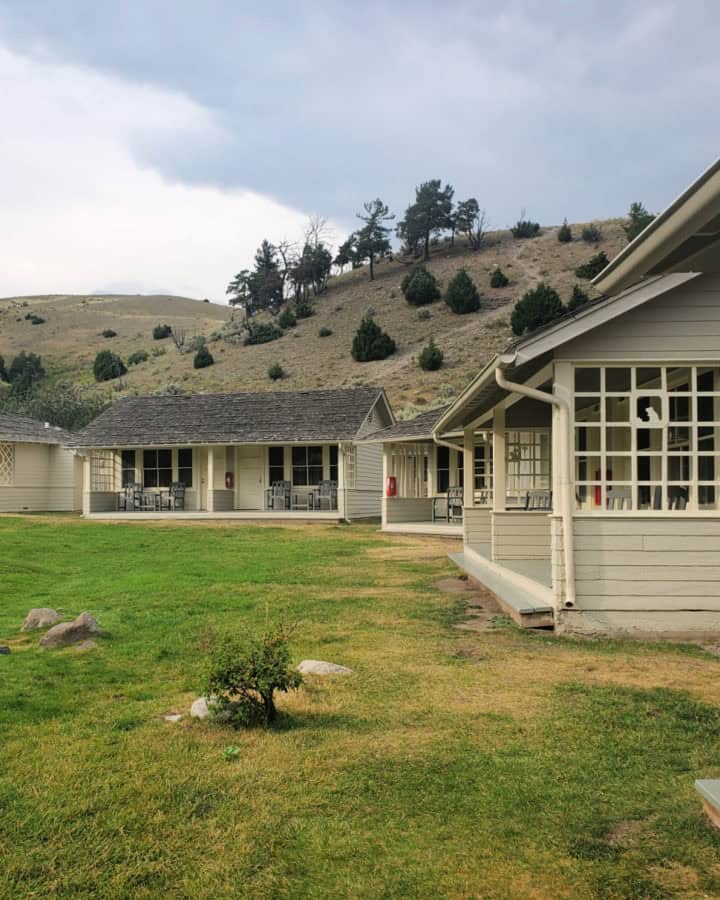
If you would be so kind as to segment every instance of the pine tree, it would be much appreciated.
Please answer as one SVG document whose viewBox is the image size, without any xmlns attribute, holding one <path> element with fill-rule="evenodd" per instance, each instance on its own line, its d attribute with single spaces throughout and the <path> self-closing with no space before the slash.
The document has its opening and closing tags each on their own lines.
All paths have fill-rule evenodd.
<svg viewBox="0 0 720 900">
<path fill-rule="evenodd" d="M 405 298 L 411 305 L 418 306 L 426 305 L 440 298 L 441 294 L 435 278 L 424 266 L 415 266 L 406 274 L 401 283 L 401 289 Z"/>
<path fill-rule="evenodd" d="M 424 260 L 429 260 L 429 249 L 431 236 L 451 227 L 452 221 L 452 204 L 454 189 L 449 184 L 442 188 L 440 178 L 420 184 L 416 189 L 415 202 L 407 208 L 404 219 L 398 224 L 397 235 L 405 242 L 408 249 L 413 253 L 422 243 Z"/>
<path fill-rule="evenodd" d="M 460 269 L 451 280 L 446 291 L 445 301 L 452 311 L 457 314 L 465 314 L 477 311 L 480 307 L 480 297 L 475 285 L 465 269 Z"/>
<path fill-rule="evenodd" d="M 431 339 L 428 345 L 425 346 L 418 357 L 419 367 L 426 371 L 433 371 L 438 370 L 442 367 L 444 356 L 441 350 L 435 345 L 434 340 Z"/>
<path fill-rule="evenodd" d="M 374 280 L 374 265 L 376 258 L 382 258 L 390 252 L 391 246 L 388 238 L 389 230 L 383 223 L 394 219 L 395 215 L 390 213 L 387 205 L 378 198 L 373 201 L 363 204 L 364 212 L 356 214 L 358 218 L 366 224 L 355 236 L 355 254 L 357 259 L 361 261 L 367 259 L 369 263 L 370 281 Z"/>
<path fill-rule="evenodd" d="M 654 220 L 655 216 L 648 211 L 641 202 L 633 202 L 630 207 L 628 215 L 628 221 L 623 225 L 628 241 L 632 241 L 636 237 Z"/>
<path fill-rule="evenodd" d="M 565 309 L 559 296 L 555 290 L 544 283 L 540 283 L 534 290 L 529 291 L 516 303 L 511 318 L 511 327 L 514 334 L 519 336 L 537 329 L 555 320 L 564 314 Z"/>
<path fill-rule="evenodd" d="M 491 274 L 490 285 L 493 288 L 505 288 L 509 283 L 509 279 L 505 273 L 498 267 L 496 267 Z"/>
<path fill-rule="evenodd" d="M 357 362 L 362 362 L 385 359 L 395 352 L 396 346 L 394 341 L 374 320 L 369 313 L 363 318 L 352 343 L 352 356 Z"/>
<path fill-rule="evenodd" d="M 604 251 L 600 251 L 585 263 L 577 267 L 575 271 L 576 277 L 586 280 L 590 280 L 596 277 L 609 263 L 609 259 Z"/>
<path fill-rule="evenodd" d="M 109 350 L 104 350 L 97 353 L 93 366 L 93 373 L 96 381 L 100 382 L 111 380 L 126 374 L 127 369 L 122 359 L 116 354 Z"/>
<path fill-rule="evenodd" d="M 567 311 L 571 312 L 587 304 L 590 299 L 588 294 L 577 284 L 575 284 L 569 301 L 567 305 Z"/>
<path fill-rule="evenodd" d="M 566 217 L 558 231 L 557 237 L 559 242 L 563 243 L 572 242 L 572 232 L 570 227 L 567 222 Z"/>
</svg>

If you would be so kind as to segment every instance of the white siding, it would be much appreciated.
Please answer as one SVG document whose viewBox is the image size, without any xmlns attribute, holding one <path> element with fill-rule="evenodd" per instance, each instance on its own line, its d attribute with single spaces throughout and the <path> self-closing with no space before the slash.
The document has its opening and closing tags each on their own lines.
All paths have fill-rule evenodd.
<svg viewBox="0 0 720 900">
<path fill-rule="evenodd" d="M 0 512 L 43 511 L 71 511 L 75 506 L 75 476 L 74 453 L 55 445 L 28 443 L 16 443 L 15 448 L 14 477 L 12 486 L 0 486 Z"/>
<path fill-rule="evenodd" d="M 463 525 L 464 543 L 469 547 L 476 550 L 480 547 L 486 550 L 492 539 L 492 512 L 490 508 L 473 508 L 465 507 Z"/>
<path fill-rule="evenodd" d="M 386 507 L 385 520 L 387 524 L 392 524 L 412 522 L 430 522 L 432 517 L 432 498 L 409 498 L 393 497 L 385 499 Z"/>
<path fill-rule="evenodd" d="M 347 519 L 368 518 L 381 518 L 383 465 L 382 444 L 356 444 L 356 472 L 355 487 L 346 489 L 346 515 Z"/>
<path fill-rule="evenodd" d="M 551 523 L 549 515 L 544 512 L 507 511 L 509 512 L 494 512 L 492 518 L 492 560 L 515 559 L 551 559 Z"/>
<path fill-rule="evenodd" d="M 599 327 L 556 350 L 556 359 L 612 361 L 617 360 L 633 360 L 639 362 L 650 359 L 691 361 L 720 358 L 720 275 L 704 275 L 662 295 L 609 323 Z"/>
</svg>

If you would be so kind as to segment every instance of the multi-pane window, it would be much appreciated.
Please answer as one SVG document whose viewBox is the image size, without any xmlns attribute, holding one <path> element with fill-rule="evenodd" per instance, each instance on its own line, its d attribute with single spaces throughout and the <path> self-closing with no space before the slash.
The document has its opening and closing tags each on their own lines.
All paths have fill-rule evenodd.
<svg viewBox="0 0 720 900">
<path fill-rule="evenodd" d="M 713 510 L 718 508 L 720 436 L 720 366 L 575 367 L 574 428 L 575 490 L 577 508 L 587 511 L 647 510 L 652 511 Z"/>
<path fill-rule="evenodd" d="M 350 445 L 345 447 L 343 455 L 344 463 L 344 483 L 346 488 L 355 488 L 356 484 L 357 460 L 357 449 L 355 445 Z"/>
<path fill-rule="evenodd" d="M 268 447 L 268 465 L 269 483 L 272 485 L 279 481 L 285 481 L 284 466 L 284 447 Z"/>
<path fill-rule="evenodd" d="M 436 453 L 436 487 L 437 493 L 443 493 L 447 492 L 449 486 L 450 470 L 450 451 L 448 447 L 442 446 L 437 446 Z"/>
<path fill-rule="evenodd" d="M 90 463 L 91 490 L 99 492 L 112 492 L 115 488 L 115 453 L 110 450 L 101 450 L 92 452 Z"/>
<path fill-rule="evenodd" d="M 169 449 L 162 449 L 158 450 L 143 450 L 143 484 L 145 488 L 170 487 L 172 482 L 172 451 Z"/>
<path fill-rule="evenodd" d="M 192 448 L 182 448 L 177 451 L 178 476 L 177 480 L 187 488 L 191 488 L 193 484 L 193 452 Z"/>
<path fill-rule="evenodd" d="M 523 504 L 528 492 L 535 490 L 551 490 L 551 439 L 550 432 L 546 430 L 527 430 L 519 431 L 511 430 L 506 433 L 506 492 L 509 505 Z"/>
<path fill-rule="evenodd" d="M 492 446 L 488 440 L 482 443 L 475 445 L 473 459 L 474 487 L 475 492 L 479 494 L 478 501 L 482 504 L 488 503 L 492 500 L 493 477 Z"/>
<path fill-rule="evenodd" d="M 0 443 L 0 485 L 7 486 L 14 485 L 15 454 L 14 444 L 8 443 Z"/>
<path fill-rule="evenodd" d="M 338 484 L 338 449 L 337 445 L 331 445 L 329 448 L 329 478 L 337 484 Z"/>
<path fill-rule="evenodd" d="M 123 488 L 135 483 L 136 479 L 135 467 L 136 459 L 136 450 L 121 450 L 121 485 Z"/>
<path fill-rule="evenodd" d="M 292 447 L 292 460 L 293 476 L 292 481 L 295 486 L 301 486 L 318 485 L 323 479 L 323 455 L 321 446 Z"/>
</svg>

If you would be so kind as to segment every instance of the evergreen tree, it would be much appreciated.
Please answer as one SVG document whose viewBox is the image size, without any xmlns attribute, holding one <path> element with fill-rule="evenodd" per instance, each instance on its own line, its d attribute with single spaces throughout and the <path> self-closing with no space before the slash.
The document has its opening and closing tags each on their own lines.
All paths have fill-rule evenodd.
<svg viewBox="0 0 720 900">
<path fill-rule="evenodd" d="M 36 383 L 45 377 L 46 373 L 40 357 L 33 353 L 22 352 L 13 358 L 7 373 L 8 379 L 15 394 L 23 394 L 31 390 Z"/>
<path fill-rule="evenodd" d="M 559 242 L 563 243 L 572 242 L 572 232 L 570 227 L 567 222 L 566 217 L 558 231 L 557 237 Z"/>
<path fill-rule="evenodd" d="M 396 346 L 394 340 L 373 320 L 372 315 L 368 314 L 363 319 L 353 339 L 351 352 L 354 359 L 359 362 L 363 362 L 384 359 L 395 352 Z"/>
<path fill-rule="evenodd" d="M 590 299 L 588 294 L 577 284 L 575 284 L 569 301 L 567 305 L 567 311 L 572 312 L 588 303 Z"/>
<path fill-rule="evenodd" d="M 254 271 L 244 270 L 238 273 L 228 286 L 226 293 L 231 295 L 229 299 L 230 305 L 243 307 L 248 317 L 261 310 L 277 311 L 282 304 L 284 296 L 284 275 L 279 266 L 276 247 L 265 239 L 256 252 L 254 260 Z"/>
<path fill-rule="evenodd" d="M 529 291 L 516 303 L 511 318 L 511 327 L 514 334 L 518 336 L 531 332 L 555 320 L 564 314 L 565 309 L 559 296 L 553 288 L 541 282 L 534 290 Z"/>
<path fill-rule="evenodd" d="M 357 263 L 356 244 L 356 236 L 353 232 L 340 246 L 333 262 L 340 270 L 341 275 L 346 265 L 354 265 Z"/>
<path fill-rule="evenodd" d="M 370 281 L 374 280 L 374 266 L 376 258 L 382 258 L 390 252 L 391 246 L 388 237 L 390 229 L 383 223 L 394 220 L 395 216 L 389 212 L 389 207 L 378 198 L 373 201 L 363 204 L 364 212 L 358 213 L 357 217 L 366 224 L 355 234 L 355 254 L 358 261 L 369 260 Z"/>
<path fill-rule="evenodd" d="M 491 274 L 490 282 L 491 288 L 505 288 L 509 283 L 509 279 L 505 273 L 497 266 Z"/>
<path fill-rule="evenodd" d="M 440 298 L 441 294 L 434 276 L 423 266 L 415 266 L 406 274 L 401 283 L 401 289 L 405 298 L 411 305 L 418 306 L 429 304 Z"/>
<path fill-rule="evenodd" d="M 608 257 L 604 251 L 600 251 L 585 263 L 577 267 L 575 271 L 576 277 L 586 280 L 590 280 L 597 276 L 609 263 Z"/>
<path fill-rule="evenodd" d="M 205 344 L 198 349 L 193 360 L 193 369 L 199 369 L 211 366 L 214 364 L 214 358 Z"/>
<path fill-rule="evenodd" d="M 632 241 L 636 237 L 654 220 L 655 216 L 648 211 L 641 202 L 633 202 L 630 207 L 628 215 L 628 221 L 623 225 L 628 241 Z"/>
<path fill-rule="evenodd" d="M 414 252 L 422 244 L 424 261 L 429 259 L 429 249 L 431 237 L 452 226 L 452 204 L 454 189 L 449 184 L 442 188 L 440 178 L 420 184 L 416 189 L 415 202 L 407 208 L 404 219 L 398 224 L 397 235 L 403 240 L 410 251 Z"/>
<path fill-rule="evenodd" d="M 4 358 L 0 355 L 0 381 L 6 382 L 9 380 L 8 373 L 5 366 L 5 362 Z"/>
<path fill-rule="evenodd" d="M 126 374 L 127 369 L 122 359 L 116 354 L 109 350 L 102 350 L 97 353 L 93 366 L 93 371 L 96 382 L 100 382 L 112 380 Z"/>
<path fill-rule="evenodd" d="M 454 224 L 457 231 L 466 236 L 470 247 L 474 250 L 478 250 L 483 240 L 486 219 L 484 210 L 480 210 L 478 202 L 474 197 L 458 203 L 454 216 Z"/>
<path fill-rule="evenodd" d="M 583 228 L 581 234 L 582 240 L 587 243 L 598 243 L 602 238 L 602 233 L 600 228 L 595 223 L 591 223 Z"/>
<path fill-rule="evenodd" d="M 476 286 L 464 268 L 460 269 L 451 280 L 446 291 L 445 301 L 452 311 L 457 314 L 465 314 L 477 311 L 480 307 L 480 298 Z"/>
<path fill-rule="evenodd" d="M 426 371 L 433 371 L 438 370 L 442 367 L 444 356 L 441 350 L 435 345 L 434 340 L 431 339 L 428 345 L 425 346 L 418 357 L 419 366 Z"/>
<path fill-rule="evenodd" d="M 537 237 L 540 233 L 540 223 L 524 219 L 520 219 L 511 229 L 512 236 L 518 239 L 525 239 Z"/>
</svg>

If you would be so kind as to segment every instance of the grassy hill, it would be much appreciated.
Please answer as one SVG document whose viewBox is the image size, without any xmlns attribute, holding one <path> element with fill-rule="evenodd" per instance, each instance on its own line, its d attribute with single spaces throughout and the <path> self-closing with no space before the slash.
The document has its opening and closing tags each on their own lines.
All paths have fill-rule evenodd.
<svg viewBox="0 0 720 900">
<path fill-rule="evenodd" d="M 424 319 L 404 300 L 399 285 L 411 262 L 400 258 L 378 264 L 375 281 L 370 283 L 366 267 L 331 279 L 329 290 L 315 301 L 316 313 L 276 341 L 258 346 L 244 346 L 220 340 L 209 344 L 217 364 L 204 370 L 193 370 L 191 353 L 179 353 L 171 339 L 152 341 L 152 327 L 162 321 L 185 331 L 188 338 L 197 334 L 210 335 L 232 316 L 229 307 L 186 298 L 167 296 L 74 296 L 62 295 L 0 299 L 0 354 L 7 360 L 22 349 L 42 355 L 49 373 L 92 385 L 92 363 L 98 350 L 108 347 L 125 358 L 134 351 L 144 350 L 151 354 L 147 361 L 131 368 L 120 386 L 122 390 L 148 392 L 174 383 L 194 392 L 229 390 L 300 389 L 369 383 L 385 386 L 395 407 L 404 411 L 451 398 L 510 337 L 509 318 L 515 300 L 542 280 L 554 286 L 566 301 L 575 282 L 574 268 L 602 248 L 611 259 L 626 242 L 619 219 L 600 223 L 604 239 L 596 246 L 577 240 L 561 245 L 555 227 L 544 228 L 538 238 L 516 241 L 509 232 L 490 232 L 483 247 L 474 253 L 459 239 L 454 248 L 443 242 L 434 248 L 429 265 L 443 289 L 459 267 L 465 267 L 475 281 L 483 300 L 480 312 L 464 316 L 454 315 L 442 301 L 429 306 L 430 318 Z M 350 356 L 351 341 L 361 317 L 369 309 L 397 343 L 397 352 L 386 361 L 357 364 Z M 417 354 L 432 336 L 445 355 L 445 366 L 437 372 L 424 372 L 417 366 Z M 489 275 L 498 264 L 510 278 L 509 287 L 492 290 Z M 288 375 L 282 382 L 271 382 L 267 375 L 268 365 L 278 361 Z M 321 338 L 317 333 L 322 326 L 332 330 L 332 336 Z M 43 324 L 32 325 L 28 314 L 44 318 Z M 103 330 L 115 330 L 117 337 L 103 338 Z M 573 225 L 573 233 L 579 237 L 581 225 Z M 587 281 L 582 284 L 592 294 Z"/>
</svg>

